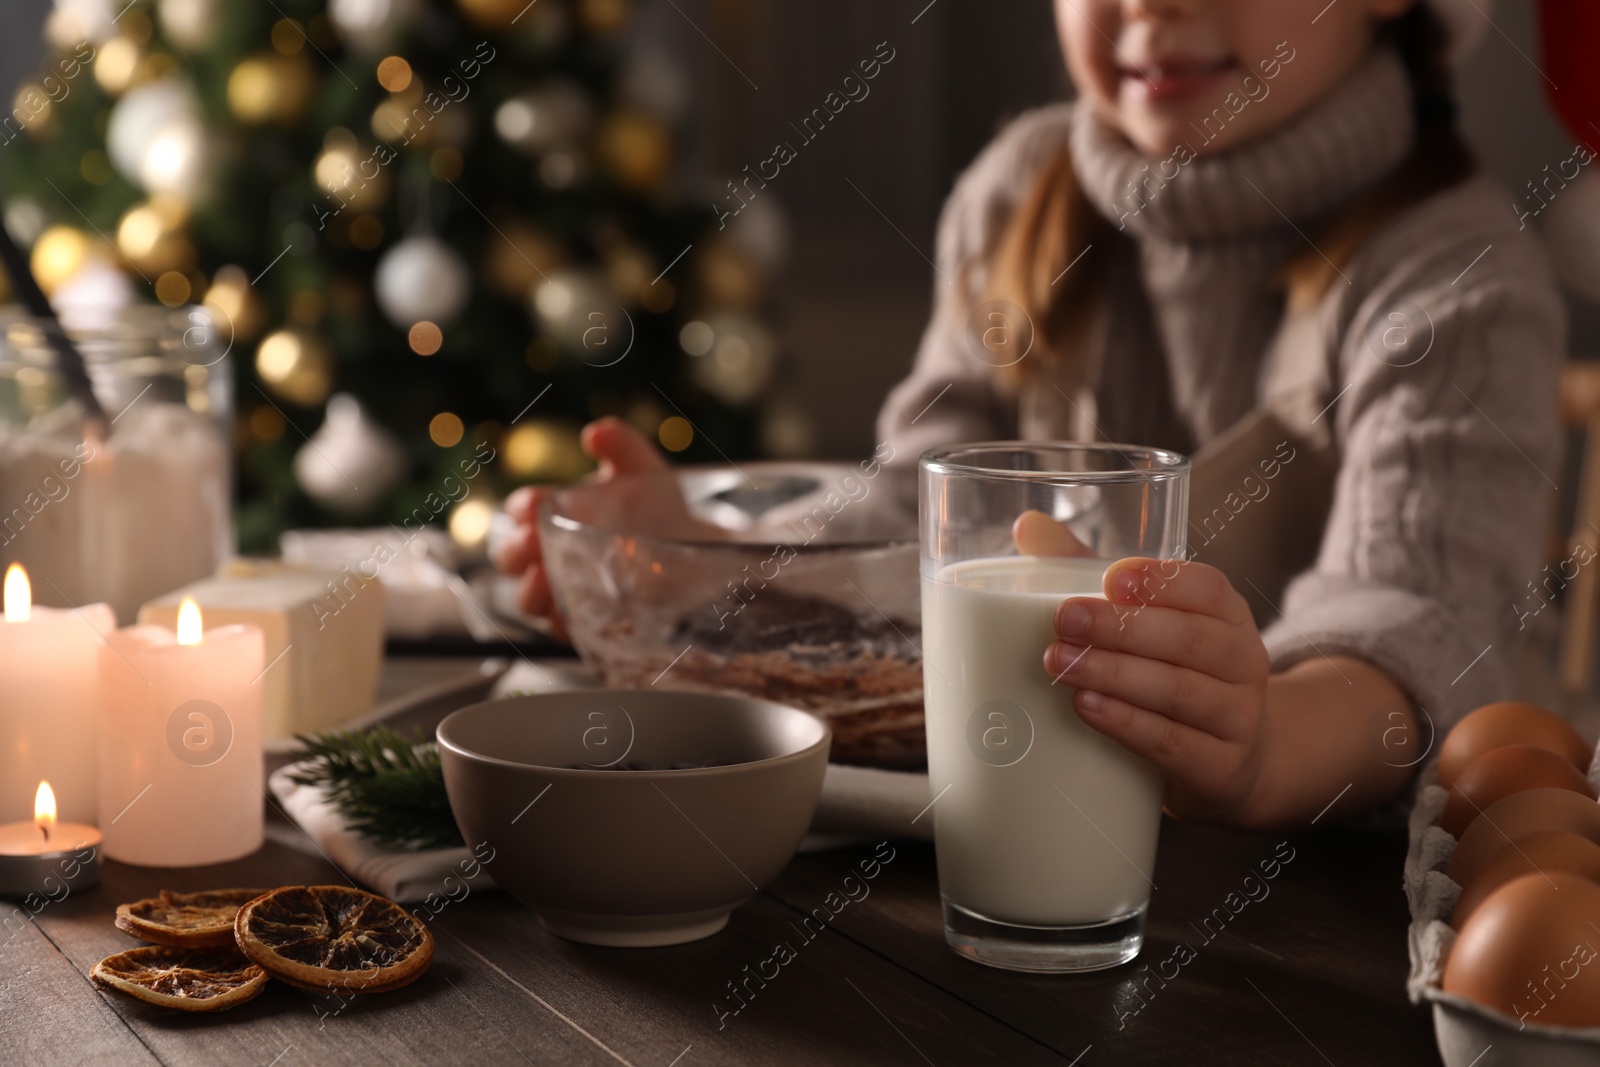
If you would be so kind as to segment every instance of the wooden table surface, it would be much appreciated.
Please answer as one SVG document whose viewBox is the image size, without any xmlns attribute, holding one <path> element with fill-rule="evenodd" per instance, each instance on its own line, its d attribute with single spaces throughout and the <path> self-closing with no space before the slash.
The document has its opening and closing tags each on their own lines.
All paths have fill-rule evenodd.
<svg viewBox="0 0 1600 1067">
<path fill-rule="evenodd" d="M 796 930 L 872 849 L 802 854 L 715 937 L 687 945 L 641 951 L 569 944 L 543 931 L 529 910 L 500 892 L 475 892 L 429 919 L 437 950 L 429 973 L 402 991 L 345 1000 L 305 994 L 275 982 L 250 1004 L 213 1017 L 174 1013 L 92 988 L 86 975 L 97 960 L 138 943 L 112 926 L 114 906 L 158 891 L 346 881 L 291 825 L 279 822 L 260 853 L 208 869 L 157 870 L 106 862 L 101 886 L 47 905 L 25 922 L 16 911 L 0 930 L 0 1064 L 229 1065 L 370 1064 L 629 1064 L 641 1067 L 765 1064 L 1105 1064 L 1110 1063 L 1437 1064 L 1430 1015 L 1405 999 L 1407 912 L 1400 885 L 1404 838 L 1329 828 L 1284 839 L 1169 823 L 1163 826 L 1145 950 L 1131 965 L 1085 976 L 1037 976 L 998 971 L 956 958 L 943 943 L 932 847 L 899 841 L 865 897 L 847 905 L 810 941 Z M 774 977 L 767 961 L 780 941 L 795 951 Z"/>
</svg>

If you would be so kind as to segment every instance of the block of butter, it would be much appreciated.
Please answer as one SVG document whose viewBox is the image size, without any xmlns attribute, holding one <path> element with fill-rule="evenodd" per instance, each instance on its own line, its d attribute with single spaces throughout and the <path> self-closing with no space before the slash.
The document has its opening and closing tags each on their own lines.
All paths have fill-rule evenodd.
<svg viewBox="0 0 1600 1067">
<path fill-rule="evenodd" d="M 205 629 L 236 623 L 253 623 L 264 631 L 266 668 L 263 677 L 263 735 L 266 740 L 324 730 L 372 710 L 383 652 L 384 589 L 378 580 L 350 572 L 292 567 L 275 562 L 240 559 L 226 562 L 217 575 L 153 599 L 140 609 L 138 623 L 174 628 L 179 606 L 184 597 L 193 597 L 200 608 Z"/>
</svg>

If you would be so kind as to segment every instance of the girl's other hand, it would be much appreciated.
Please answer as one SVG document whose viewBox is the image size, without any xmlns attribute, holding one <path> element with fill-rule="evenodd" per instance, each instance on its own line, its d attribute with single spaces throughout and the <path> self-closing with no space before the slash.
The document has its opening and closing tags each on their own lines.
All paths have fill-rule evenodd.
<svg viewBox="0 0 1600 1067">
<path fill-rule="evenodd" d="M 1021 513 L 1014 523 L 1012 533 L 1018 554 L 1032 556 L 1091 556 L 1094 552 L 1086 545 L 1065 525 L 1042 511 L 1031 510 Z"/>
<path fill-rule="evenodd" d="M 506 501 L 505 509 L 518 525 L 517 531 L 501 546 L 496 563 L 505 574 L 520 575 L 519 606 L 530 614 L 548 616 L 559 639 L 568 638 L 552 596 L 540 542 L 538 515 L 540 506 L 552 493 L 561 492 L 583 520 L 608 528 L 636 528 L 670 536 L 675 531 L 693 526 L 676 479 L 665 459 L 645 436 L 621 419 L 610 417 L 591 422 L 583 429 L 580 440 L 584 451 L 599 462 L 599 470 L 582 486 L 565 489 L 551 486 L 528 486 L 515 491 Z"/>
<path fill-rule="evenodd" d="M 1104 577 L 1105 600 L 1085 596 L 1064 600 L 1055 616 L 1057 637 L 1045 652 L 1044 667 L 1056 682 L 1075 687 L 1073 707 L 1085 723 L 1160 767 L 1167 777 L 1165 806 L 1175 817 L 1246 823 L 1263 766 L 1268 657 L 1246 602 L 1217 568 L 1198 563 L 1134 557 L 1115 562 Z"/>
</svg>

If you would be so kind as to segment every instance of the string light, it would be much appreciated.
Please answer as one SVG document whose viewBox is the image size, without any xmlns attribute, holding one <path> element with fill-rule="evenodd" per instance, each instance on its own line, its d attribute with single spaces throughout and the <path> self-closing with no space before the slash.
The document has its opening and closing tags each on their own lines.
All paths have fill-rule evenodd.
<svg viewBox="0 0 1600 1067">
<path fill-rule="evenodd" d="M 450 412 L 441 412 L 433 417 L 429 425 L 429 434 L 432 441 L 441 448 L 452 447 L 460 442 L 464 434 L 464 425 L 458 416 Z"/>
<path fill-rule="evenodd" d="M 410 65 L 403 57 L 392 55 L 381 60 L 377 68 L 377 79 L 383 88 L 392 93 L 401 93 L 411 84 L 413 73 Z"/>
<path fill-rule="evenodd" d="M 271 31 L 271 38 L 274 48 L 282 54 L 289 55 L 301 52 L 307 38 L 301 23 L 292 18 L 283 18 L 274 24 Z"/>
<path fill-rule="evenodd" d="M 154 288 L 157 299 L 169 307 L 176 307 L 188 301 L 192 291 L 191 283 L 185 275 L 177 271 L 167 271 L 157 278 Z"/>
<path fill-rule="evenodd" d="M 32 270 L 45 292 L 49 294 L 79 271 L 89 255 L 89 240 L 82 232 L 67 226 L 52 226 L 41 235 L 32 249 L 30 260 Z"/>
<path fill-rule="evenodd" d="M 430 356 L 436 353 L 442 345 L 442 330 L 435 324 L 426 320 L 413 324 L 408 333 L 408 342 L 413 351 L 422 356 Z"/>
<path fill-rule="evenodd" d="M 452 511 L 448 523 L 448 529 L 453 540 L 463 548 L 473 549 L 483 544 L 487 537 L 493 519 L 494 505 L 490 502 L 477 497 L 460 502 Z"/>
<path fill-rule="evenodd" d="M 282 416 L 275 408 L 263 405 L 255 408 L 249 416 L 249 425 L 252 435 L 263 442 L 270 443 L 279 439 L 283 434 L 285 427 L 285 421 Z"/>
<path fill-rule="evenodd" d="M 703 356 L 710 352 L 716 338 L 713 330 L 705 321 L 694 320 L 685 324 L 681 329 L 679 335 L 680 347 L 690 356 Z"/>
<path fill-rule="evenodd" d="M 661 445 L 669 451 L 680 452 L 686 449 L 693 440 L 694 434 L 692 425 L 685 418 L 673 416 L 664 420 L 659 427 L 658 436 Z"/>
<path fill-rule="evenodd" d="M 125 90 L 130 84 L 140 59 L 139 49 L 133 41 L 122 35 L 110 39 L 101 46 L 94 65 L 94 78 L 107 93 L 118 94 Z"/>
</svg>

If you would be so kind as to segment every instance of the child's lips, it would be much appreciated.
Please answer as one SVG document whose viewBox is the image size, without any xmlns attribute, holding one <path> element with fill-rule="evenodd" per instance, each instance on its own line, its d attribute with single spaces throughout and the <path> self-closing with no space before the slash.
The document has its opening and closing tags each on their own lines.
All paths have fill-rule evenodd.
<svg viewBox="0 0 1600 1067">
<path fill-rule="evenodd" d="M 1214 88 L 1231 74 L 1238 65 L 1233 58 L 1203 59 L 1184 57 L 1167 57 L 1162 59 L 1126 65 L 1119 69 L 1122 95 L 1129 99 L 1158 103 L 1187 100 Z"/>
</svg>

